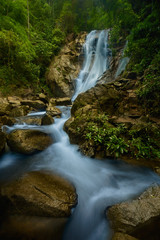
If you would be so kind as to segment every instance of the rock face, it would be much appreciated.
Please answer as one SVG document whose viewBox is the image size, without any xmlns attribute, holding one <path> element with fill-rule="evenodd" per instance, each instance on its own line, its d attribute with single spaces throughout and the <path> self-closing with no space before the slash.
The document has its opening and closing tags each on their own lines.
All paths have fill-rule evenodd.
<svg viewBox="0 0 160 240">
<path fill-rule="evenodd" d="M 98 113 L 105 114 L 109 116 L 111 122 L 115 121 L 121 117 L 123 119 L 127 118 L 127 121 L 134 122 L 134 116 L 139 114 L 139 119 L 143 110 L 141 108 L 138 104 L 138 100 L 136 95 L 134 93 L 134 99 L 129 97 L 131 92 L 128 92 L 129 86 L 130 85 L 134 86 L 137 83 L 133 80 L 134 81 L 123 79 L 125 80 L 116 81 L 109 83 L 102 84 L 98 84 L 93 88 L 84 93 L 79 94 L 79 95 L 73 104 L 71 111 L 72 117 L 65 123 L 65 129 L 70 136 L 71 142 L 81 144 L 81 142 L 85 142 L 85 139 L 83 137 L 83 132 L 88 118 L 90 121 L 96 117 Z M 77 127 L 81 127 L 80 136 L 78 130 L 77 132 Z M 135 112 L 135 105 L 137 109 L 136 113 L 132 111 L 132 108 Z"/>
<path fill-rule="evenodd" d="M 21 215 L 40 216 L 45 217 L 68 217 L 71 213 L 71 209 L 76 203 L 77 198 L 74 187 L 69 183 L 65 180 L 58 176 L 43 172 L 30 172 L 19 179 L 5 185 L 1 186 L 1 197 L 0 195 L 1 202 L 5 201 L 7 214 L 11 214 L 12 215 L 16 214 Z"/>
<path fill-rule="evenodd" d="M 32 154 L 38 152 L 36 151 L 41 151 L 45 149 L 50 145 L 54 142 L 53 141 L 50 136 L 49 136 L 45 133 L 38 130 L 26 130 L 23 129 L 19 130 L 15 130 L 8 135 L 7 137 L 7 141 L 8 145 L 12 151 L 17 152 L 23 154 Z"/>
<path fill-rule="evenodd" d="M 63 47 L 58 56 L 54 57 L 49 68 L 49 70 L 47 74 L 46 75 L 46 79 L 47 83 L 50 87 L 55 98 L 59 97 L 63 98 L 64 97 L 71 97 L 73 93 L 74 85 L 74 81 L 78 76 L 79 71 L 80 69 L 79 58 L 81 51 L 82 46 L 85 41 L 86 33 L 80 33 L 82 34 L 78 35 L 76 39 L 72 38 L 71 38 L 69 42 L 68 41 L 64 47 Z"/>
<path fill-rule="evenodd" d="M 146 240 L 155 239 L 160 239 L 160 231 L 159 227 L 160 221 L 160 186 L 153 186 L 155 187 L 151 187 L 142 194 L 138 199 L 131 201 L 127 202 L 123 202 L 119 204 L 112 206 L 108 211 L 107 215 L 111 223 L 114 232 L 120 232 L 125 233 L 131 235 L 140 239 L 148 239 Z"/>
</svg>

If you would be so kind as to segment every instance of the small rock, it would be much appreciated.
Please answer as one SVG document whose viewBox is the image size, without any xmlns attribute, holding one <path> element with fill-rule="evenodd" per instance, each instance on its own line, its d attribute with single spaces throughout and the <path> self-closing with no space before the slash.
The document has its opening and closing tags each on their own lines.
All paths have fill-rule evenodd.
<svg viewBox="0 0 160 240">
<path fill-rule="evenodd" d="M 50 125 L 54 123 L 54 120 L 52 116 L 48 114 L 46 114 L 42 117 L 42 121 L 41 125 Z"/>
<path fill-rule="evenodd" d="M 51 115 L 53 117 L 61 117 L 61 111 L 59 109 L 52 105 L 49 105 L 46 110 L 47 114 Z"/>
</svg>

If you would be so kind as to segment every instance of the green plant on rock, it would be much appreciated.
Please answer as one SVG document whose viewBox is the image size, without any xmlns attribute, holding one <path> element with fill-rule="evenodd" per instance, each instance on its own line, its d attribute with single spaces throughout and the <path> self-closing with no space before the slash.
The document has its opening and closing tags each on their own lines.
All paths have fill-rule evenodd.
<svg viewBox="0 0 160 240">
<path fill-rule="evenodd" d="M 108 154 L 110 154 L 115 157 L 119 157 L 122 154 L 124 154 L 128 152 L 129 145 L 128 145 L 127 141 L 123 138 L 120 136 L 126 132 L 126 127 L 122 124 L 120 124 L 116 127 L 111 126 L 105 119 L 103 115 L 96 117 L 94 122 L 89 122 L 85 130 L 85 138 L 91 141 L 92 139 L 96 147 L 100 145 L 110 153 Z M 105 118 L 108 119 L 108 116 Z"/>
<path fill-rule="evenodd" d="M 123 138 L 119 137 L 118 137 L 115 135 L 109 137 L 109 141 L 105 144 L 107 145 L 107 150 L 117 158 L 118 157 L 122 154 L 127 153 L 128 151 L 129 146 L 125 141 Z"/>
</svg>

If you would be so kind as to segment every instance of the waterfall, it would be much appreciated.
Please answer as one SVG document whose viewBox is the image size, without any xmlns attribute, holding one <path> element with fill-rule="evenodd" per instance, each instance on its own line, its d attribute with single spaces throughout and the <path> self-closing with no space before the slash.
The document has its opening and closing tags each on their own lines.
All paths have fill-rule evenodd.
<svg viewBox="0 0 160 240">
<path fill-rule="evenodd" d="M 122 53 L 122 57 L 119 62 L 118 68 L 115 74 L 115 78 L 117 78 L 125 69 L 130 60 L 130 58 L 128 57 L 124 57 L 124 53 L 127 47 L 128 43 L 128 40 L 125 45 Z"/>
<path fill-rule="evenodd" d="M 76 87 L 75 92 L 72 98 L 73 102 L 75 100 L 79 93 L 84 92 L 89 89 L 95 85 L 98 79 L 108 68 L 108 30 L 98 31 L 95 30 L 88 34 L 88 35 L 85 43 L 83 47 L 84 57 L 84 61 L 82 69 L 77 79 L 76 80 Z"/>
<path fill-rule="evenodd" d="M 63 240 L 111 240 L 111 231 L 106 216 L 106 208 L 112 205 L 125 200 L 130 199 L 138 195 L 154 182 L 160 183 L 160 178 L 149 169 L 132 166 L 120 161 L 107 159 L 102 161 L 83 156 L 78 150 L 78 146 L 70 144 L 68 136 L 63 129 L 64 122 L 70 117 L 70 107 L 59 107 L 63 114 L 61 118 L 55 119 L 55 123 L 49 126 L 41 126 L 37 128 L 51 134 L 50 135 L 54 138 L 54 143 L 44 151 L 31 157 L 27 161 L 27 155 L 24 162 L 24 156 L 13 154 L 12 152 L 5 155 L 0 162 L 0 179 L 15 174 L 15 172 L 21 172 L 37 170 L 47 170 L 55 172 L 67 179 L 75 186 L 78 197 L 78 204 L 72 212 L 72 215 L 69 220 L 64 233 Z M 86 56 L 84 65 L 77 81 L 77 88 L 73 100 L 81 92 L 86 90 L 94 85 L 98 77 L 105 71 L 108 66 L 107 57 L 107 40 L 108 32 L 107 30 L 99 32 L 93 30 L 88 36 L 84 47 Z M 24 128 L 34 128 L 37 126 L 25 125 L 14 125 L 11 129 Z"/>
</svg>

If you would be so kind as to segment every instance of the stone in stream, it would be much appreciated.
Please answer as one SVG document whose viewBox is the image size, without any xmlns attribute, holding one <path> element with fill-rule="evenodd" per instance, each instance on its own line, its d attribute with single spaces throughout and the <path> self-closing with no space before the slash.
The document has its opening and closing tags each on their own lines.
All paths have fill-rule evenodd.
<svg viewBox="0 0 160 240">
<path fill-rule="evenodd" d="M 135 200 L 120 203 L 113 206 L 109 209 L 107 215 L 110 221 L 111 221 L 111 225 L 115 233 L 116 232 L 120 232 L 125 233 L 131 235 L 140 239 L 145 239 L 149 240 L 154 239 L 160 239 L 160 186 L 154 186 L 152 187 L 151 187 L 143 193 L 140 197 Z"/>
<path fill-rule="evenodd" d="M 58 176 L 48 172 L 42 172 L 37 171 L 26 174 L 20 178 L 9 183 L 5 184 L 1 186 L 0 196 L 1 206 L 2 207 L 4 202 L 6 210 L 7 215 L 27 215 L 31 216 L 52 217 L 66 217 L 70 216 L 71 212 L 71 208 L 76 204 L 77 200 L 77 196 L 74 187 L 66 180 Z"/>
<path fill-rule="evenodd" d="M 0 227 L 0 239 L 16 239 L 14 240 L 27 239 L 41 240 L 48 239 L 46 240 L 54 239 L 58 240 L 62 239 L 62 235 L 64 230 L 65 225 L 71 213 L 71 209 L 77 202 L 77 196 L 74 187 L 66 180 L 52 173 L 48 172 L 44 172 L 35 171 L 24 175 L 18 179 L 10 182 L 1 186 L 0 195 L 1 220 L 4 220 Z"/>
<path fill-rule="evenodd" d="M 51 115 L 53 117 L 61 117 L 61 111 L 53 105 L 51 104 L 50 103 L 46 110 L 47 114 Z"/>
<path fill-rule="evenodd" d="M 23 123 L 30 125 L 39 125 L 37 126 L 46 125 L 50 125 L 54 123 L 54 120 L 52 116 L 48 114 L 43 114 L 45 115 L 36 115 L 30 116 L 30 115 L 17 118 L 16 119 L 18 124 L 25 124 Z"/>
<path fill-rule="evenodd" d="M 51 137 L 45 133 L 38 130 L 24 129 L 17 129 L 19 130 L 15 130 L 9 134 L 8 133 L 7 140 L 8 145 L 12 151 L 17 152 L 23 154 L 31 154 L 35 153 L 39 151 L 43 151 L 45 149 L 53 143 L 53 141 Z"/>
<path fill-rule="evenodd" d="M 45 114 L 42 118 L 42 119 L 41 125 L 50 125 L 54 123 L 54 121 L 53 117 L 49 114 Z"/>
<path fill-rule="evenodd" d="M 30 125 L 36 125 L 40 126 L 42 122 L 42 116 L 25 116 L 23 117 L 17 118 L 17 123 L 19 124 L 23 124 L 24 123 Z"/>
</svg>

